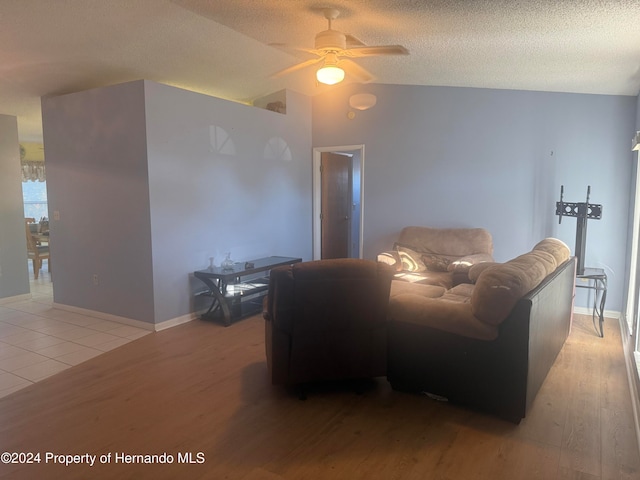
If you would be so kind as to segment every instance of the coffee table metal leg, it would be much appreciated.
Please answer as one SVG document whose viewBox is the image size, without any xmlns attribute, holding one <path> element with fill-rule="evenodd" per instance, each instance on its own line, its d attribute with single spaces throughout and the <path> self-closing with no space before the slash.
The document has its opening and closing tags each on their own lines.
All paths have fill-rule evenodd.
<svg viewBox="0 0 640 480">
<path fill-rule="evenodd" d="M 605 302 L 606 304 L 607 289 L 606 278 L 599 281 L 603 283 L 601 285 L 601 296 L 599 310 L 599 316 L 600 336 L 604 338 L 603 330 L 604 314 Z"/>
<path fill-rule="evenodd" d="M 604 338 L 603 326 L 604 320 L 604 313 L 607 291 L 606 279 L 593 278 L 595 291 L 592 318 L 595 328 L 596 324 L 596 316 L 598 320 L 598 325 L 595 329 L 599 331 L 599 337 Z"/>
<path fill-rule="evenodd" d="M 213 298 L 212 304 L 207 311 L 204 316 L 208 316 L 214 312 L 221 307 L 223 315 L 223 319 L 225 326 L 231 325 L 231 313 L 223 294 L 219 289 L 225 287 L 222 285 L 218 285 L 214 282 L 207 278 L 200 278 L 207 286 Z"/>
</svg>

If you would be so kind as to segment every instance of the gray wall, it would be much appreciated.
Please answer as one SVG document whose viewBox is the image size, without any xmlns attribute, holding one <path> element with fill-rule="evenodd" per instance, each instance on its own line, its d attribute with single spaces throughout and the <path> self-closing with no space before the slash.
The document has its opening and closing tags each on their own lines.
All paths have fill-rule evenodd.
<svg viewBox="0 0 640 480">
<path fill-rule="evenodd" d="M 139 81 L 43 100 L 43 122 L 49 192 L 49 209 L 60 211 L 60 220 L 51 222 L 52 256 L 55 270 L 54 301 L 151 323 L 173 319 L 190 313 L 193 292 L 204 287 L 190 273 L 208 266 L 211 255 L 219 265 L 225 251 L 231 251 L 233 260 L 246 260 L 271 255 L 311 257 L 311 99 L 290 93 L 287 97 L 287 116 L 147 81 Z M 93 274 L 98 274 L 99 285 L 92 284 Z"/>
<path fill-rule="evenodd" d="M 58 209 L 62 219 L 52 222 L 52 254 L 55 271 L 54 301 L 155 323 L 189 313 L 192 292 L 202 287 L 189 274 L 207 265 L 212 255 L 218 264 L 228 250 L 236 261 L 268 255 L 311 257 L 311 146 L 365 144 L 364 257 L 369 258 L 391 245 L 400 228 L 410 224 L 440 226 L 483 226 L 493 233 L 496 259 L 503 262 L 531 248 L 540 238 L 554 235 L 574 247 L 576 219 L 566 218 L 560 226 L 554 213 L 561 183 L 565 185 L 565 201 L 584 201 L 587 184 L 592 186 L 591 202 L 604 204 L 603 220 L 589 222 L 586 265 L 605 268 L 611 280 L 607 310 L 622 310 L 632 169 L 629 140 L 635 130 L 637 101 L 634 97 L 587 95 L 457 88 L 378 85 L 340 87 L 313 99 L 313 117 L 310 98 L 287 93 L 287 116 L 144 81 L 42 100 L 51 212 Z M 348 96 L 356 91 L 371 91 L 378 96 L 378 105 L 348 120 Z M 94 272 L 99 276 L 99 286 L 91 283 Z M 587 306 L 584 294 L 577 305 Z"/>
<path fill-rule="evenodd" d="M 25 233 L 23 201 L 21 187 L 20 152 L 18 138 L 17 120 L 15 116 L 0 115 L 0 299 L 21 295 L 28 294 L 30 290 L 28 278 L 26 240 Z"/>
<path fill-rule="evenodd" d="M 565 201 L 581 202 L 585 199 L 587 186 L 591 185 L 591 203 L 603 204 L 603 219 L 588 222 L 586 265 L 605 268 L 609 277 L 608 310 L 621 310 L 624 287 L 631 165 L 629 142 L 634 130 L 636 107 L 635 97 L 570 94 L 463 88 L 383 85 L 345 86 L 313 98 L 313 147 L 362 143 L 366 145 L 364 177 L 364 258 L 374 258 L 377 252 L 389 248 L 402 227 L 409 225 L 427 225 L 437 227 L 485 227 L 493 234 L 497 261 L 505 261 L 529 250 L 541 238 L 555 235 L 574 249 L 576 219 L 566 217 L 560 226 L 554 211 L 561 185 L 565 185 Z M 347 118 L 349 95 L 364 91 L 376 94 L 379 102 L 370 111 L 358 112 L 353 120 Z M 579 292 L 578 306 L 587 306 L 585 292 Z"/>
<path fill-rule="evenodd" d="M 46 155 L 52 267 L 54 274 L 54 302 L 97 311 L 152 323 L 154 315 L 149 195 L 145 127 L 144 82 L 133 82 L 124 84 L 44 99 L 42 103 L 44 148 Z M 98 284 L 94 285 L 93 274 L 98 274 Z M 59 212 L 60 220 L 55 219 L 55 211 Z"/>
<path fill-rule="evenodd" d="M 208 267 L 211 255 L 218 266 L 229 251 L 233 260 L 242 261 L 273 255 L 300 257 L 308 260 L 312 257 L 311 196 L 311 99 L 287 91 L 287 115 L 280 114 L 151 82 L 145 82 L 149 174 L 156 322 L 174 318 L 190 311 L 191 292 L 204 289 L 200 281 L 189 276 L 192 271 Z"/>
</svg>

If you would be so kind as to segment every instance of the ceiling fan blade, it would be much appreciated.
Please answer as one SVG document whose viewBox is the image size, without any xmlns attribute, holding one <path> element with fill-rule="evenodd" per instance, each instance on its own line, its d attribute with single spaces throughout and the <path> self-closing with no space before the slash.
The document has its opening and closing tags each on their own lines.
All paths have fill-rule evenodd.
<svg viewBox="0 0 640 480">
<path fill-rule="evenodd" d="M 372 74 L 362 67 L 356 63 L 348 59 L 344 59 L 339 61 L 337 65 L 344 70 L 349 75 L 357 78 L 360 82 L 364 83 L 368 83 L 374 78 Z"/>
<path fill-rule="evenodd" d="M 292 66 L 275 73 L 275 74 L 271 75 L 271 78 L 277 78 L 294 72 L 305 68 L 321 62 L 325 59 L 321 57 L 322 58 L 316 58 L 305 61 Z"/>
<path fill-rule="evenodd" d="M 319 57 L 320 57 L 324 56 L 326 52 L 325 52 L 321 50 L 311 49 L 299 47 L 296 47 L 291 50 L 293 51 L 302 52 L 315 55 Z"/>
<path fill-rule="evenodd" d="M 381 46 L 371 46 L 353 47 L 343 51 L 341 55 L 355 58 L 358 57 L 392 55 L 408 55 L 409 51 L 404 47 L 400 45 L 385 45 Z"/>
<path fill-rule="evenodd" d="M 347 48 L 357 47 L 361 47 L 366 46 L 366 44 L 352 34 L 345 34 L 345 37 Z"/>
<path fill-rule="evenodd" d="M 319 50 L 307 48 L 290 46 L 286 44 L 278 43 L 272 43 L 267 45 L 286 52 L 292 54 L 299 52 L 303 52 L 308 54 L 312 54 L 318 56 L 323 56 L 325 52 Z"/>
</svg>

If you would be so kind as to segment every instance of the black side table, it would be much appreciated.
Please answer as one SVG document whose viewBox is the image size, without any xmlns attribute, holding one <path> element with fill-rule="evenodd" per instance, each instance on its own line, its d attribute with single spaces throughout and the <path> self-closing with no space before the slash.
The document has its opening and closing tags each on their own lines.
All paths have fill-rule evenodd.
<svg viewBox="0 0 640 480">
<path fill-rule="evenodd" d="M 607 276 L 603 268 L 584 268 L 584 273 L 575 275 L 577 280 L 587 280 L 587 284 L 581 284 L 576 280 L 576 287 L 589 289 L 595 291 L 592 313 L 592 319 L 594 326 L 598 330 L 596 326 L 596 317 L 598 318 L 599 326 L 599 333 L 600 337 L 604 337 L 603 333 L 604 311 L 607 293 Z"/>
</svg>

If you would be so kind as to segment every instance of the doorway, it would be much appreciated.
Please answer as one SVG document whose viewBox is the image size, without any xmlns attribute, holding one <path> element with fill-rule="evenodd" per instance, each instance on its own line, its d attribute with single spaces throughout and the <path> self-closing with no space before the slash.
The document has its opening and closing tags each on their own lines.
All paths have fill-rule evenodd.
<svg viewBox="0 0 640 480">
<path fill-rule="evenodd" d="M 319 147 L 313 149 L 313 259 L 332 258 L 362 258 L 363 240 L 363 210 L 364 190 L 363 186 L 364 170 L 364 145 L 349 145 L 351 146 Z"/>
</svg>

